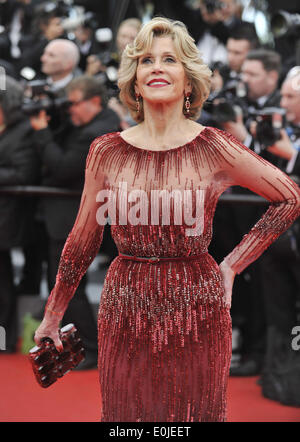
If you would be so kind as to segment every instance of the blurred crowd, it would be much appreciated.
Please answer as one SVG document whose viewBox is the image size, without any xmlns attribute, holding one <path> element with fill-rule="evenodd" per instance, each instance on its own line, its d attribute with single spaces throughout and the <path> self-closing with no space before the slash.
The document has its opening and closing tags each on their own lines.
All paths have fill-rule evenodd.
<svg viewBox="0 0 300 442">
<path fill-rule="evenodd" d="M 119 62 L 125 46 L 133 41 L 141 26 L 156 14 L 184 22 L 213 73 L 211 94 L 204 107 L 198 122 L 228 131 L 249 148 L 287 173 L 300 184 L 300 6 L 291 1 L 216 0 L 154 1 L 104 0 L 100 2 L 63 0 L 56 1 L 24 0 L 0 0 L 0 186 L 38 185 L 75 191 L 78 196 L 70 198 L 60 195 L 44 197 L 0 195 L 0 323 L 7 331 L 7 351 L 16 351 L 16 298 L 23 294 L 40 294 L 43 262 L 47 263 L 47 279 L 49 292 L 53 286 L 62 248 L 76 216 L 84 180 L 85 160 L 92 140 L 106 133 L 125 129 L 135 124 L 128 111 L 119 100 L 117 83 Z M 299 320 L 300 285 L 299 258 L 300 238 L 298 221 L 268 249 L 262 257 L 235 279 L 232 306 L 233 338 L 232 376 L 260 375 L 266 368 L 266 355 L 276 332 L 277 343 L 291 338 L 291 331 Z M 267 207 L 253 204 L 219 204 L 216 211 L 213 240 L 209 251 L 218 262 L 233 249 L 259 218 Z M 74 322 L 80 331 L 87 350 L 86 369 L 96 364 L 97 341 L 96 323 L 86 293 L 86 278 L 84 276 L 63 321 Z M 11 252 L 16 247 L 21 248 L 25 261 L 22 280 L 15 286 Z M 107 225 L 101 251 L 107 258 L 107 265 L 115 258 L 117 252 Z M 252 192 L 241 188 L 230 188 L 228 194 L 249 196 Z"/>
</svg>

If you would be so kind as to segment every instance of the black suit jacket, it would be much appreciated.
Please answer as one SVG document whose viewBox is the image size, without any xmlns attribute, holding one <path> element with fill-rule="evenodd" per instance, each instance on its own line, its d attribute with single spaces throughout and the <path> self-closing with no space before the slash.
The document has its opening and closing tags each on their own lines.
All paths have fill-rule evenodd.
<svg viewBox="0 0 300 442">
<path fill-rule="evenodd" d="M 25 5 L 27 4 L 22 4 L 16 0 L 8 0 L 0 3 L 0 24 L 8 28 L 9 30 L 14 14 L 17 9 L 21 9 L 23 12 L 21 23 L 22 29 L 21 28 L 22 33 L 29 33 L 31 30 L 31 25 L 34 14 L 34 6 L 31 4 Z"/>
<path fill-rule="evenodd" d="M 21 118 L 17 121 L 6 128 L 0 136 L 0 186 L 15 186 L 32 185 L 37 184 L 38 174 L 38 158 L 33 147 L 33 131 L 29 122 L 25 119 Z M 9 195 L 0 195 L 0 249 L 8 249 L 14 247 L 23 245 L 32 238 L 33 228 L 33 199 L 28 197 L 24 197 Z"/>
<path fill-rule="evenodd" d="M 300 176 L 300 157 L 299 153 L 298 153 L 293 169 L 292 173 L 293 175 L 297 175 Z"/>
<path fill-rule="evenodd" d="M 83 189 L 84 181 L 86 158 L 89 151 L 90 145 L 95 138 L 106 133 L 118 131 L 120 122 L 118 116 L 110 108 L 105 108 L 89 123 L 83 126 L 77 127 L 71 126 L 60 138 L 59 142 L 55 140 L 50 130 L 46 129 L 35 132 L 35 141 L 40 154 L 43 167 L 43 175 L 42 184 L 46 186 L 62 188 L 77 191 L 81 193 Z M 79 207 L 80 197 L 47 197 L 42 200 L 42 205 L 46 228 L 51 238 L 58 240 L 65 240 L 73 226 Z"/>
<path fill-rule="evenodd" d="M 236 222 L 235 230 L 239 239 L 250 230 L 259 219 L 265 211 L 266 207 L 258 205 L 244 205 L 234 204 L 232 208 L 233 217 Z M 279 107 L 280 99 L 280 92 L 276 89 L 267 99 L 263 106 L 260 106 L 256 103 L 252 103 L 248 100 L 248 107 L 251 106 L 259 110 L 269 107 Z M 278 156 L 274 155 L 266 150 L 262 150 L 259 154 L 261 157 L 278 167 L 281 167 L 283 161 Z M 231 193 L 245 195 L 253 195 L 253 192 L 239 186 L 234 186 Z M 249 147 L 251 150 L 255 151 L 255 139 L 252 138 L 252 141 Z M 247 126 L 250 124 L 251 118 L 247 122 Z"/>
</svg>

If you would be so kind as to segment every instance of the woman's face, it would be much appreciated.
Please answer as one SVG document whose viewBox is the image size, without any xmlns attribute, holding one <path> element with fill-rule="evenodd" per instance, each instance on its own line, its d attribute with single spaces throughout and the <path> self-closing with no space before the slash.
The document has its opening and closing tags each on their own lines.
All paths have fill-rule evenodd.
<svg viewBox="0 0 300 442">
<path fill-rule="evenodd" d="M 136 75 L 135 93 L 142 96 L 143 100 L 154 103 L 166 103 L 178 101 L 182 103 L 185 94 L 190 93 L 192 89 L 188 80 L 182 63 L 176 54 L 173 42 L 171 37 L 167 36 L 163 37 L 155 37 L 150 51 L 139 57 Z"/>
</svg>

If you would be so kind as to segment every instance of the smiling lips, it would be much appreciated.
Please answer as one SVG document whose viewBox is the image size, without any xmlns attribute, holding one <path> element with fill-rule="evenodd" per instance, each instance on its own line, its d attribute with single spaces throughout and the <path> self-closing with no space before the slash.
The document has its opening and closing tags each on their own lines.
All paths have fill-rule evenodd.
<svg viewBox="0 0 300 442">
<path fill-rule="evenodd" d="M 163 79 L 159 78 L 151 80 L 147 84 L 147 86 L 154 87 L 162 87 L 170 84 L 170 83 Z"/>
</svg>

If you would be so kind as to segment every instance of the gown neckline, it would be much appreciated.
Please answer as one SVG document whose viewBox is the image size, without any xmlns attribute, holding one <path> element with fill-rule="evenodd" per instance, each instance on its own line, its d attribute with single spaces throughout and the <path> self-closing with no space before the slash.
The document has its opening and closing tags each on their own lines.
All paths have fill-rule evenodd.
<svg viewBox="0 0 300 442">
<path fill-rule="evenodd" d="M 179 149 L 183 148 L 193 143 L 200 137 L 201 137 L 204 132 L 208 130 L 208 126 L 205 126 L 193 139 L 182 145 L 176 147 L 172 147 L 167 149 L 160 149 L 156 150 L 152 149 L 147 149 L 136 146 L 132 144 L 127 141 L 121 136 L 121 132 L 118 132 L 118 135 L 121 140 L 122 141 L 127 145 L 133 148 L 141 151 L 150 152 L 164 153 L 165 152 L 175 151 Z"/>
</svg>

